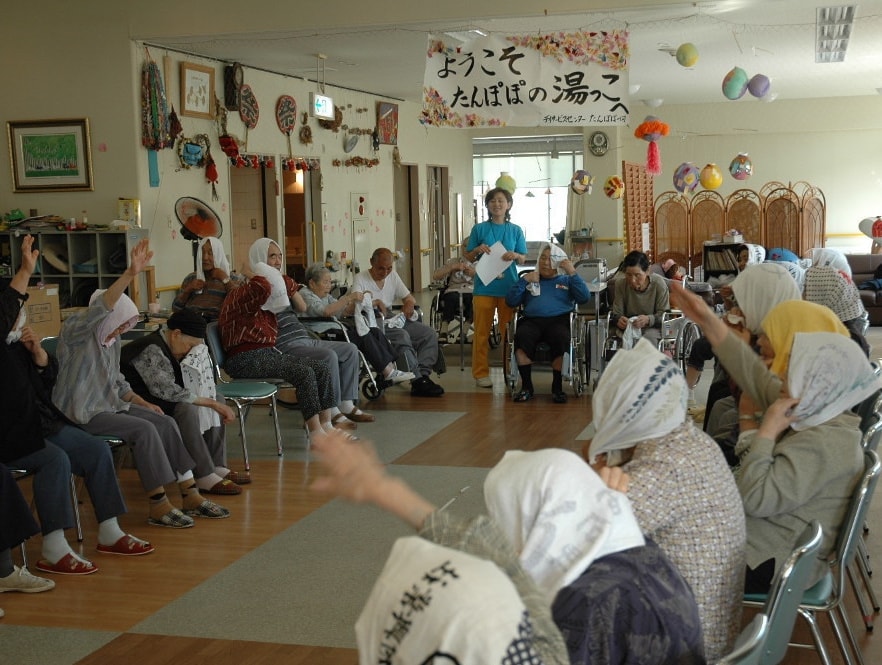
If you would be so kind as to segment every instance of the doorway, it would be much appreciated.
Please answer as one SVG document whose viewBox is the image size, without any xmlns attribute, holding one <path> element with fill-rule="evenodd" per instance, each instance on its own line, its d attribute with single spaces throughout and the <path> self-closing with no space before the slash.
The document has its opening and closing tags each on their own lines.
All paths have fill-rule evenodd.
<svg viewBox="0 0 882 665">
<path fill-rule="evenodd" d="M 418 167 L 414 165 L 403 165 L 395 171 L 393 186 L 395 232 L 394 249 L 399 255 L 395 270 L 412 291 L 417 291 L 420 284 L 419 255 L 419 233 L 413 234 L 414 223 L 418 226 L 420 218 L 419 207 Z"/>
<path fill-rule="evenodd" d="M 449 173 L 447 167 L 439 166 L 428 166 L 427 171 L 427 212 L 430 236 L 432 242 L 430 271 L 432 272 L 451 258 L 451 239 L 457 235 L 450 225 L 449 194 Z"/>
</svg>

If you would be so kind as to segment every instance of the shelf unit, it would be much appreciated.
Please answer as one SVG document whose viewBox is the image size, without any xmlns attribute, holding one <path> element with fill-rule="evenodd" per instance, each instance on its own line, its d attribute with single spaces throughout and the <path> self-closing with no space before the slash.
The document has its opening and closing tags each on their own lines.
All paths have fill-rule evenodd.
<svg viewBox="0 0 882 665">
<path fill-rule="evenodd" d="M 133 246 L 149 235 L 148 229 L 136 228 L 127 230 L 93 230 L 69 231 L 50 229 L 13 229 L 0 232 L 0 261 L 7 276 L 13 275 L 21 264 L 21 239 L 29 233 L 35 238 L 35 246 L 41 253 L 37 267 L 30 281 L 32 285 L 40 282 L 58 284 L 60 308 L 86 306 L 91 295 L 95 289 L 109 287 L 123 272 L 119 265 L 115 267 L 110 265 L 111 257 L 124 251 L 125 266 Z M 55 256 L 66 265 L 55 265 L 48 259 L 49 255 Z M 146 309 L 146 303 L 136 303 L 140 309 Z M 145 290 L 136 288 L 141 294 Z"/>
<path fill-rule="evenodd" d="M 741 247 L 743 243 L 705 243 L 703 246 L 703 255 L 702 262 L 704 279 L 706 280 L 710 277 L 718 277 L 722 275 L 733 275 L 737 274 L 737 256 L 735 252 L 735 248 Z"/>
</svg>

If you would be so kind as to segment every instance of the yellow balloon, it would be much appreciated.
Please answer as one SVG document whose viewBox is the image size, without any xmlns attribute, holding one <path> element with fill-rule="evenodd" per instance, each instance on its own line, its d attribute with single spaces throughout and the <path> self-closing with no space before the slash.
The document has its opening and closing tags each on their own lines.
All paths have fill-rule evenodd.
<svg viewBox="0 0 882 665">
<path fill-rule="evenodd" d="M 679 64 L 684 67 L 693 67 L 697 62 L 699 58 L 699 54 L 697 49 L 693 43 L 683 43 L 678 48 L 676 52 L 676 59 Z"/>
<path fill-rule="evenodd" d="M 701 171 L 699 179 L 703 188 L 710 190 L 714 190 L 720 187 L 723 181 L 723 176 L 719 167 L 715 164 L 709 162 Z"/>
</svg>

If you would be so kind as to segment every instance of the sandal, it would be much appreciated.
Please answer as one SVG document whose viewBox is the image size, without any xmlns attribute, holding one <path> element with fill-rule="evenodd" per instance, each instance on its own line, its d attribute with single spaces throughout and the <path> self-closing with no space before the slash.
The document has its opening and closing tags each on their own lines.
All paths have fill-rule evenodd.
<svg viewBox="0 0 882 665">
<path fill-rule="evenodd" d="M 355 430 L 357 427 L 356 423 L 348 418 L 347 415 L 341 412 L 332 417 L 331 422 L 333 426 L 339 429 Z"/>
<path fill-rule="evenodd" d="M 241 494 L 242 488 L 237 484 L 231 480 L 223 479 L 210 488 L 200 490 L 200 493 L 203 493 L 219 495 L 236 495 Z"/>
<path fill-rule="evenodd" d="M 194 522 L 192 518 L 186 515 L 177 508 L 173 508 L 169 512 L 159 518 L 148 517 L 148 524 L 157 526 L 161 526 L 179 529 L 184 528 L 188 528 L 194 526 Z"/>
<path fill-rule="evenodd" d="M 514 396 L 513 401 L 516 402 L 525 402 L 533 398 L 533 391 L 529 390 L 521 390 L 518 394 Z"/>
<path fill-rule="evenodd" d="M 36 563 L 36 568 L 42 572 L 66 575 L 86 575 L 94 573 L 98 571 L 98 567 L 88 561 L 81 560 L 69 553 L 53 564 L 43 558 Z"/>
<path fill-rule="evenodd" d="M 127 556 L 135 556 L 147 554 L 154 551 L 154 546 L 150 543 L 127 534 L 123 536 L 112 545 L 106 545 L 98 544 L 97 551 L 103 553 Z"/>
<path fill-rule="evenodd" d="M 231 471 L 224 477 L 224 480 L 228 480 L 239 485 L 251 484 L 252 480 L 250 471 Z"/>
<path fill-rule="evenodd" d="M 210 519 L 223 519 L 230 516 L 230 511 L 227 509 L 207 499 L 205 499 L 198 507 L 184 510 L 185 514 L 192 517 L 202 517 Z"/>
</svg>

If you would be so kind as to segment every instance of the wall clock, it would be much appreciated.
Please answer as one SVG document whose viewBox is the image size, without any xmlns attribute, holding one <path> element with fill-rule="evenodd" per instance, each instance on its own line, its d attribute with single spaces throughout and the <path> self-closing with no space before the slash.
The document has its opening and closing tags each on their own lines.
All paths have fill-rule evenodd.
<svg viewBox="0 0 882 665">
<path fill-rule="evenodd" d="M 601 156 L 605 155 L 609 148 L 608 137 L 604 132 L 596 131 L 589 136 L 589 151 L 595 156 Z"/>
</svg>

